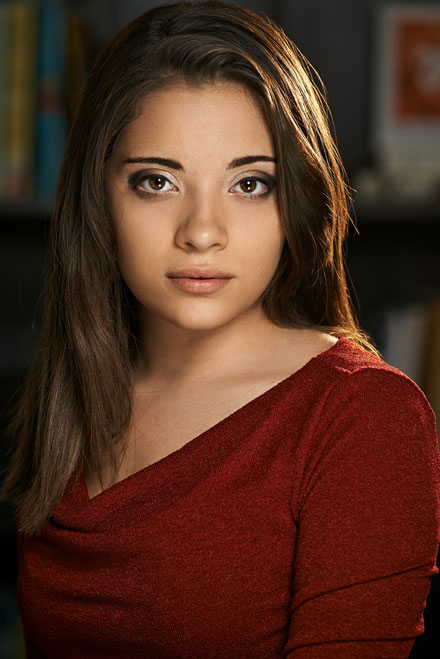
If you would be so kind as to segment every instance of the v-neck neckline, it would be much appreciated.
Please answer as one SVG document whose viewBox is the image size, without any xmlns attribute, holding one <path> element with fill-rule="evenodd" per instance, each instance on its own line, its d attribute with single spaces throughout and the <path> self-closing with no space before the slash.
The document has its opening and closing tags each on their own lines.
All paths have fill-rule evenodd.
<svg viewBox="0 0 440 659">
<path fill-rule="evenodd" d="M 181 447 L 169 453 L 165 456 L 143 467 L 105 489 L 93 497 L 89 496 L 84 473 L 81 473 L 80 481 L 81 487 L 85 493 L 87 499 L 91 502 L 97 499 L 114 488 L 130 480 L 138 475 L 142 476 L 147 470 L 166 461 L 182 451 L 189 451 L 191 446 L 206 435 L 215 431 L 223 426 L 226 422 L 235 421 L 235 417 L 247 411 L 251 405 L 252 406 L 263 401 L 265 397 L 277 392 L 278 388 L 282 387 L 289 383 L 296 377 L 301 375 L 303 371 L 307 369 L 311 363 L 320 358 L 325 356 L 338 346 L 341 340 L 344 341 L 342 336 L 333 345 L 313 357 L 309 360 L 301 367 L 244 404 L 209 427 L 194 437 L 189 440 Z"/>
<path fill-rule="evenodd" d="M 57 523 L 64 524 L 63 519 L 67 515 L 70 524 L 91 530 L 104 514 L 105 517 L 133 498 L 142 496 L 142 490 L 146 487 L 161 484 L 164 498 L 178 492 L 179 488 L 190 487 L 195 472 L 197 477 L 230 450 L 229 442 L 238 442 L 239 429 L 244 426 L 248 427 L 258 422 L 259 414 L 267 414 L 268 409 L 279 400 L 284 389 L 290 389 L 293 381 L 301 381 L 314 366 L 342 347 L 348 340 L 341 336 L 333 345 L 312 358 L 300 368 L 226 416 L 187 442 L 183 446 L 115 483 L 90 499 L 83 472 L 79 477 L 70 493 L 64 496 L 55 509 L 53 517 Z M 162 496 L 155 491 L 155 505 Z M 240 424 L 240 417 L 246 418 L 246 424 Z M 220 437 L 222 442 L 215 442 L 216 437 Z"/>
</svg>

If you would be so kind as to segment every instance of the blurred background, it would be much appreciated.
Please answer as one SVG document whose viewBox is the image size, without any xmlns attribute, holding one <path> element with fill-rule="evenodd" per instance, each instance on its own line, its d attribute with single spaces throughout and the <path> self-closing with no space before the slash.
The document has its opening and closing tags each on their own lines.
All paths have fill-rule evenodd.
<svg viewBox="0 0 440 659">
<path fill-rule="evenodd" d="M 347 260 L 352 282 L 352 294 L 362 327 L 370 334 L 386 360 L 403 370 L 421 385 L 438 415 L 440 411 L 440 1 L 391 2 L 386 0 L 249 0 L 236 3 L 267 15 L 279 23 L 319 73 L 326 88 L 334 121 L 335 135 L 351 184 L 358 230 L 351 229 Z M 0 0 L 0 379 L 1 431 L 3 438 L 6 417 L 35 349 L 38 333 L 46 237 L 59 168 L 73 107 L 86 77 L 102 45 L 129 20 L 149 8 L 163 3 L 150 0 L 102 0 L 53 2 Z M 13 515 L 8 505 L 0 505 L 0 537 L 2 550 L 0 593 L 0 659 L 24 657 L 14 593 L 16 566 Z M 432 587 L 425 616 L 426 632 L 416 643 L 411 657 L 440 657 L 440 642 L 435 630 L 440 628 L 439 587 L 436 581 Z M 8 460 L 3 450 L 1 466 Z"/>
</svg>

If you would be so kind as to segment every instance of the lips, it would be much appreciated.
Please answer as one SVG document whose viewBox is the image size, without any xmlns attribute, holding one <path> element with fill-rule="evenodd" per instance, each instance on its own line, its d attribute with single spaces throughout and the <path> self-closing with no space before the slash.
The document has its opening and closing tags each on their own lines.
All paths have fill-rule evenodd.
<svg viewBox="0 0 440 659">
<path fill-rule="evenodd" d="M 227 286 L 229 282 L 233 277 L 230 273 L 206 266 L 197 267 L 193 267 L 181 269 L 173 272 L 167 273 L 167 277 L 171 280 L 172 285 L 185 294 L 194 295 L 208 296 L 219 291 Z"/>
<path fill-rule="evenodd" d="M 171 278 L 198 279 L 232 279 L 232 274 L 210 267 L 191 267 L 171 272 L 166 275 Z"/>
</svg>

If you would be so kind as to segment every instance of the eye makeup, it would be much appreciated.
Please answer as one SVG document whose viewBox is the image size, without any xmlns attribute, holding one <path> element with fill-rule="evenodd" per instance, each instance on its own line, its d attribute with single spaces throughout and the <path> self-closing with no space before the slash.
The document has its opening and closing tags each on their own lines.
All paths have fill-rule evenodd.
<svg viewBox="0 0 440 659">
<path fill-rule="evenodd" d="M 175 185 L 168 178 L 162 174 L 145 170 L 132 173 L 128 177 L 128 185 L 137 195 L 144 197 L 158 197 L 162 196 L 170 191 L 169 189 L 163 191 L 163 186 L 170 185 L 177 189 Z M 142 184 L 147 181 L 153 182 L 153 186 L 157 186 L 156 191 L 154 187 L 150 190 L 146 189 Z"/>
<path fill-rule="evenodd" d="M 272 193 L 276 186 L 276 182 L 275 178 L 267 174 L 263 176 L 256 176 L 254 175 L 242 177 L 232 188 L 236 188 L 242 184 L 246 184 L 250 183 L 261 184 L 266 187 L 266 191 L 257 193 L 253 191 L 246 191 L 241 188 L 241 193 L 237 192 L 236 194 L 240 194 L 242 196 L 247 200 L 253 201 L 266 197 Z"/>
<path fill-rule="evenodd" d="M 168 189 L 163 190 L 165 186 L 170 185 L 177 189 L 175 185 L 164 175 L 146 170 L 131 173 L 128 178 L 128 183 L 131 189 L 141 197 L 156 198 L 164 196 L 173 191 Z M 246 191 L 242 188 L 234 193 L 250 200 L 255 200 L 263 198 L 269 195 L 276 188 L 276 181 L 274 177 L 268 174 L 264 174 L 264 176 L 249 175 L 242 178 L 233 185 L 231 189 L 232 190 L 241 184 L 256 184 L 260 184 L 268 188 L 263 192 L 254 193 L 254 188 Z M 153 189 L 149 190 L 142 185 L 145 181 L 150 181 L 150 185 Z M 157 186 L 156 190 L 153 185 Z"/>
</svg>

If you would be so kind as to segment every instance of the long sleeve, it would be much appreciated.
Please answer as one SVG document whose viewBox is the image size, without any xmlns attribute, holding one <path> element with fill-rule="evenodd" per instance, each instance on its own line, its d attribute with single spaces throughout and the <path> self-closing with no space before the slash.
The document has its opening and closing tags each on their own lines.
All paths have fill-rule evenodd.
<svg viewBox="0 0 440 659">
<path fill-rule="evenodd" d="M 399 658 L 408 657 L 416 637 L 423 632 L 423 612 L 432 577 L 437 571 L 435 562 L 438 545 L 439 511 L 438 489 L 439 468 L 434 416 L 420 390 L 406 377 L 396 372 L 370 368 L 357 371 L 335 384 L 323 405 L 323 413 L 318 417 L 316 430 L 320 444 L 304 472 L 297 509 L 293 511 L 298 528 L 289 641 L 285 647 L 288 659 L 325 659 Z"/>
</svg>

